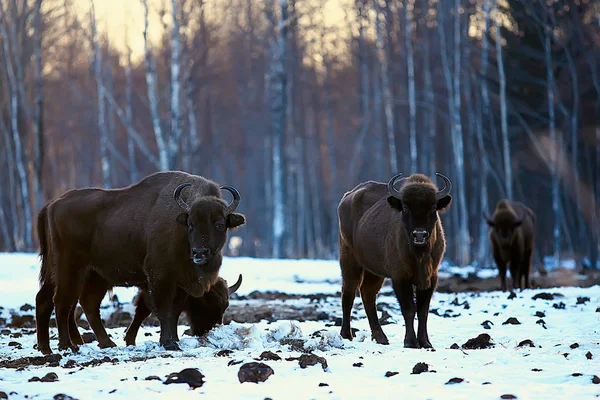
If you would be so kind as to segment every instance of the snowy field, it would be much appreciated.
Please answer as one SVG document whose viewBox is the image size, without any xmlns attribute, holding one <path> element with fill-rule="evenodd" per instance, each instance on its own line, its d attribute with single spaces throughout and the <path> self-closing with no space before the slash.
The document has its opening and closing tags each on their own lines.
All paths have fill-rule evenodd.
<svg viewBox="0 0 600 400">
<path fill-rule="evenodd" d="M 372 342 L 360 298 L 356 298 L 353 327 L 358 329 L 355 341 L 342 340 L 335 320 L 341 315 L 339 265 L 332 261 L 299 261 L 226 258 L 220 274 L 231 283 L 242 273 L 243 283 L 230 307 L 255 307 L 262 301 L 245 297 L 252 292 L 280 292 L 292 295 L 323 294 L 311 301 L 296 295 L 266 305 L 276 307 L 281 303 L 314 308 L 328 317 L 320 321 L 265 320 L 255 323 L 234 322 L 214 329 L 201 339 L 182 334 L 188 326 L 179 326 L 182 352 L 166 352 L 157 345 L 159 327 L 143 325 L 138 335 L 137 346 L 125 347 L 122 327 L 107 330 L 119 347 L 102 351 L 95 342 L 81 346 L 78 354 L 57 351 L 56 329 L 52 329 L 54 356 L 44 358 L 34 349 L 35 333 L 29 316 L 36 313 L 25 304 L 34 305 L 39 267 L 36 254 L 0 254 L 0 374 L 0 400 L 3 392 L 11 399 L 106 398 L 115 399 L 194 398 L 201 394 L 214 398 L 238 399 L 490 399 L 507 398 L 530 399 L 591 399 L 600 397 L 600 310 L 600 285 L 587 288 L 561 287 L 518 292 L 513 299 L 503 292 L 435 293 L 429 315 L 429 335 L 435 350 L 403 349 L 404 324 L 397 302 L 385 287 L 378 298 L 380 314 L 388 323 L 383 326 L 391 345 L 382 346 Z M 238 372 L 243 364 L 260 360 L 274 371 L 263 383 L 239 383 Z M 188 383 L 166 384 L 168 374 L 196 367 L 204 376 L 202 386 L 193 389 Z M 132 310 L 130 302 L 137 290 L 117 288 L 115 292 L 126 309 Z M 479 343 L 484 349 L 466 349 L 462 345 L 481 334 L 487 334 L 491 340 Z M 444 274 L 476 272 L 473 268 L 455 269 L 444 265 Z M 53 382 L 34 381 L 52 373 L 57 374 Z M 483 270 L 479 278 L 495 277 L 495 271 Z M 103 317 L 111 313 L 110 303 L 105 298 Z M 412 372 L 418 362 L 426 371 L 418 374 Z M 16 328 L 18 320 L 30 322 Z"/>
</svg>

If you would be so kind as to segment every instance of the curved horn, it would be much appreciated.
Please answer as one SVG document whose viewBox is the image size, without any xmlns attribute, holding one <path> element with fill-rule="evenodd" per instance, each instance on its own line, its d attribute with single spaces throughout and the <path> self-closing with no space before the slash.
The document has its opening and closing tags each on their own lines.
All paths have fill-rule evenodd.
<svg viewBox="0 0 600 400">
<path fill-rule="evenodd" d="M 228 292 L 229 296 L 230 296 L 238 290 L 241 285 L 242 281 L 242 276 L 240 273 L 238 279 L 235 284 L 229 287 L 228 288 Z"/>
<path fill-rule="evenodd" d="M 175 189 L 174 194 L 175 195 L 173 195 L 178 204 L 185 212 L 189 214 L 191 210 L 191 208 L 181 197 L 181 193 L 183 189 L 189 186 L 193 186 L 189 183 L 185 183 L 180 185 Z"/>
<path fill-rule="evenodd" d="M 393 197 L 400 198 L 400 193 L 398 189 L 397 190 L 395 186 L 397 182 L 401 182 L 408 178 L 405 178 L 407 177 L 402 178 L 402 173 L 399 173 L 395 175 L 388 181 L 388 191 Z"/>
<path fill-rule="evenodd" d="M 488 224 L 493 223 L 492 219 L 484 212 L 482 212 L 482 214 L 484 218 Z"/>
<path fill-rule="evenodd" d="M 227 208 L 227 214 L 233 213 L 236 209 L 239 204 L 241 198 L 238 190 L 231 186 L 225 185 L 224 185 L 219 188 L 222 190 L 226 190 L 230 192 L 232 194 L 233 198 L 232 202 L 231 202 Z"/>
<path fill-rule="evenodd" d="M 445 185 L 443 189 L 438 191 L 436 195 L 436 197 L 438 200 L 448 195 L 449 194 L 452 187 L 452 184 L 449 178 L 442 174 L 436 172 L 436 176 L 440 178 L 444 181 Z"/>
</svg>

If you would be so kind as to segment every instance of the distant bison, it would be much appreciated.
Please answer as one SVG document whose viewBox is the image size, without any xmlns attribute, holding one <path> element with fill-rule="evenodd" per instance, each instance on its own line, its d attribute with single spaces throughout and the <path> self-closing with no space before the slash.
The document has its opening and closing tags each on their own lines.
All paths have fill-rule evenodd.
<svg viewBox="0 0 600 400">
<path fill-rule="evenodd" d="M 220 277 L 207 293 L 200 297 L 187 296 L 182 308 L 176 317 L 178 320 L 181 310 L 185 313 L 191 328 L 192 335 L 197 336 L 201 336 L 207 333 L 214 327 L 223 323 L 223 318 L 225 311 L 229 305 L 229 297 L 238 290 L 242 282 L 242 275 L 240 274 L 236 283 L 229 288 L 226 281 Z M 135 345 L 136 336 L 142 323 L 151 313 L 152 309 L 151 302 L 151 298 L 145 290 L 140 290 L 136 300 L 135 314 L 133 320 L 127 329 L 125 337 L 126 345 Z"/>
<path fill-rule="evenodd" d="M 446 248 L 444 233 L 438 213 L 446 210 L 450 205 L 452 198 L 450 194 L 451 181 L 442 174 L 435 174 L 445 182 L 444 188 L 440 191 L 427 176 L 416 174 L 402 179 L 402 174 L 396 174 L 387 184 L 371 181 L 360 184 L 344 195 L 338 207 L 339 227 L 340 261 L 342 280 L 342 300 L 343 316 L 341 336 L 351 340 L 353 336 L 350 321 L 356 290 L 360 285 L 360 293 L 374 339 L 380 344 L 389 344 L 388 340 L 381 327 L 376 312 L 376 297 L 386 277 L 391 278 L 395 294 L 400 304 L 406 328 L 403 346 L 413 348 L 431 348 L 427 328 L 427 320 L 430 301 L 437 284 L 437 272 Z M 418 334 L 414 330 L 415 305 L 413 285 L 416 286 L 416 312 L 418 316 Z"/>
<path fill-rule="evenodd" d="M 187 296 L 202 297 L 217 281 L 222 259 L 222 249 L 226 242 L 228 230 L 245 224 L 245 216 L 234 212 L 240 201 L 239 191 L 230 186 L 220 186 L 206 178 L 178 171 L 155 173 L 128 187 L 109 190 L 94 188 L 72 190 L 43 207 L 38 217 L 38 231 L 42 264 L 40 275 L 41 288 L 36 298 L 36 316 L 38 321 L 48 321 L 54 305 L 59 336 L 59 349 L 76 348 L 71 338 L 74 309 L 83 292 L 90 284 L 94 285 L 94 274 L 107 286 L 136 286 L 148 291 L 161 326 L 160 342 L 167 350 L 178 350 L 175 311 L 182 308 Z M 82 303 L 91 327 L 102 325 L 97 311 Z M 38 349 L 47 354 L 51 350 L 45 347 L 47 331 L 38 326 Z M 221 188 L 233 194 L 233 201 L 229 205 L 221 196 Z M 54 304 L 48 301 L 48 292 L 54 292 Z M 189 186 L 185 200 L 183 190 Z"/>
<path fill-rule="evenodd" d="M 484 218 L 489 226 L 489 239 L 492 246 L 493 256 L 499 270 L 503 292 L 507 290 L 506 279 L 507 264 L 510 263 L 510 270 L 513 288 L 519 287 L 521 289 L 530 287 L 529 278 L 534 243 L 535 225 L 535 214 L 530 208 L 519 202 L 504 199 L 498 201 L 495 211 L 491 218 L 484 214 Z"/>
</svg>

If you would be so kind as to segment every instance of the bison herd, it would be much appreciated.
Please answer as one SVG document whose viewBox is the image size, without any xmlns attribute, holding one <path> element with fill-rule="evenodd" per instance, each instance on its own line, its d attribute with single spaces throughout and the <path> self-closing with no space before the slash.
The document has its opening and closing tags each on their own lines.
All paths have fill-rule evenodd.
<svg viewBox="0 0 600 400">
<path fill-rule="evenodd" d="M 134 317 L 125 334 L 126 345 L 134 345 L 137 333 L 145 318 L 154 312 L 160 323 L 160 343 L 166 350 L 178 350 L 177 322 L 183 311 L 186 315 L 194 335 L 200 336 L 222 322 L 230 297 L 241 286 L 242 276 L 230 287 L 219 275 L 228 232 L 245 224 L 245 216 L 235 212 L 241 197 L 233 186 L 221 186 L 207 178 L 178 171 L 154 173 L 132 185 L 118 189 L 87 188 L 71 190 L 47 204 L 39 211 L 37 225 L 41 256 L 40 289 L 36 297 L 37 349 L 45 354 L 51 353 L 49 331 L 51 313 L 55 310 L 59 350 L 71 349 L 75 351 L 83 342 L 75 321 L 75 312 L 78 302 L 83 309 L 101 348 L 115 347 L 100 319 L 100 305 L 107 292 L 116 286 L 139 287 Z M 381 345 L 389 343 L 377 316 L 376 297 L 386 277 L 390 279 L 405 321 L 404 348 L 432 348 L 426 327 L 430 301 L 437 284 L 439 267 L 446 249 L 446 240 L 439 215 L 451 207 L 451 180 L 438 173 L 443 185 L 442 190 L 427 176 L 418 173 L 407 177 L 397 174 L 386 183 L 370 181 L 362 183 L 344 194 L 338 206 L 340 263 L 342 280 L 342 337 L 352 341 L 351 312 L 358 288 L 374 340 Z M 510 268 L 513 287 L 528 288 L 535 227 L 535 213 L 522 203 L 500 199 L 492 216 L 483 215 L 489 226 L 489 235 L 503 290 L 507 290 L 506 269 Z M 227 191 L 233 197 L 230 203 L 223 198 L 222 191 Z M 417 332 L 414 328 L 415 314 L 418 318 Z"/>
</svg>

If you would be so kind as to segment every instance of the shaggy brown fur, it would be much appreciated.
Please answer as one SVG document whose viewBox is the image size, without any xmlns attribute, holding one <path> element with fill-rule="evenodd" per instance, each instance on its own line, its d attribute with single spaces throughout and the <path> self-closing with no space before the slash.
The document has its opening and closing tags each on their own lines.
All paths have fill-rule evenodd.
<svg viewBox="0 0 600 400">
<path fill-rule="evenodd" d="M 197 336 L 201 336 L 205 334 L 214 327 L 223 323 L 224 312 L 229 307 L 229 297 L 240 287 L 242 276 L 240 275 L 237 282 L 231 287 L 227 287 L 227 282 L 222 278 L 218 278 L 217 282 L 212 286 L 210 291 L 198 298 L 187 295 L 182 310 L 174 317 L 178 320 L 181 311 L 185 312 L 191 328 L 192 335 Z M 126 331 L 125 340 L 127 345 L 135 345 L 135 340 L 140 327 L 143 322 L 150 314 L 152 309 L 151 304 L 152 299 L 146 291 L 142 289 L 138 294 L 135 304 L 136 305 L 134 318 Z"/>
<path fill-rule="evenodd" d="M 427 176 L 416 174 L 405 179 L 399 193 L 389 193 L 388 184 L 370 181 L 359 185 L 344 195 L 338 207 L 339 227 L 340 261 L 342 277 L 342 298 L 343 318 L 341 336 L 351 340 L 353 336 L 350 326 L 350 315 L 357 287 L 360 292 L 374 340 L 381 344 L 387 344 L 388 340 L 382 329 L 377 317 L 375 300 L 385 278 L 391 278 L 406 324 L 404 347 L 432 347 L 427 334 L 427 318 L 430 300 L 437 283 L 437 271 L 446 247 L 444 232 L 437 214 L 448 208 L 452 198 L 447 192 L 438 199 L 438 189 Z M 416 310 L 418 317 L 418 336 L 414 331 L 415 307 L 413 285 L 417 286 L 416 295 Z"/>
<path fill-rule="evenodd" d="M 490 227 L 489 238 L 492 246 L 493 256 L 499 271 L 503 291 L 507 291 L 506 276 L 507 265 L 509 262 L 513 288 L 530 288 L 529 278 L 533 251 L 535 229 L 535 214 L 530 208 L 519 202 L 503 199 L 498 201 L 495 211 L 491 218 L 483 215 Z"/>
<path fill-rule="evenodd" d="M 161 326 L 160 343 L 167 349 L 177 349 L 173 311 L 184 298 L 178 295 L 177 287 L 193 297 L 202 297 L 217 280 L 222 260 L 221 250 L 227 240 L 227 230 L 245 224 L 244 216 L 233 211 L 222 197 L 219 185 L 203 177 L 176 171 L 153 173 L 134 185 L 119 189 L 106 190 L 97 188 L 72 190 L 46 205 L 38 215 L 38 227 L 42 265 L 40 276 L 41 289 L 36 298 L 36 313 L 39 321 L 48 321 L 54 304 L 59 334 L 59 349 L 76 348 L 70 334 L 78 341 L 71 322 L 77 302 L 84 290 L 91 290 L 90 285 L 98 284 L 99 288 L 94 293 L 104 293 L 111 286 L 137 286 L 148 290 L 152 297 Z M 46 354 L 52 350 L 45 348 L 47 327 L 38 325 L 38 349 Z M 180 204 L 172 198 L 174 191 L 181 184 L 192 185 L 181 196 L 184 202 Z M 81 303 L 87 315 L 93 315 L 96 311 Z M 54 303 L 47 301 L 47 291 L 54 292 Z"/>
</svg>

